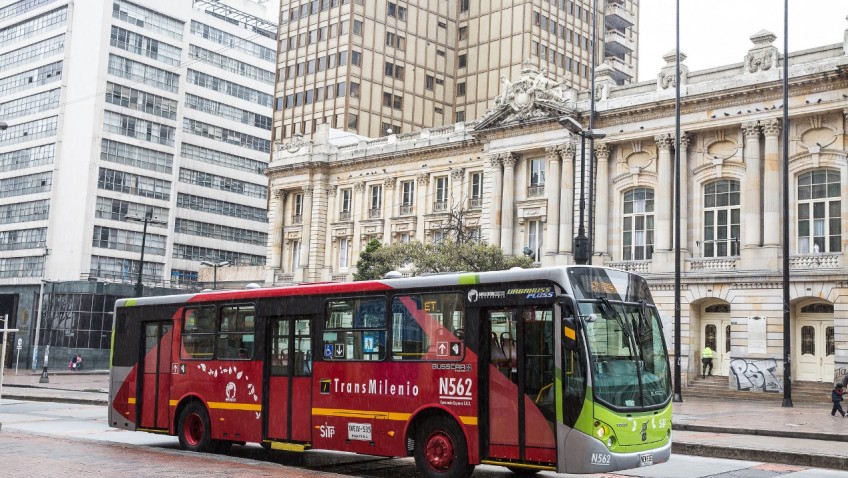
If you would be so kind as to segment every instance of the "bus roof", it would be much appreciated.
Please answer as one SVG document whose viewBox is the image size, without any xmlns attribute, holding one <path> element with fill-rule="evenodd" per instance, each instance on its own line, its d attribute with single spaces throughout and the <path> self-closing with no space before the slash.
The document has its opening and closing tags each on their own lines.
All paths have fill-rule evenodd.
<svg viewBox="0 0 848 478">
<path fill-rule="evenodd" d="M 404 278 L 397 278 L 352 282 L 325 282 L 263 288 L 211 291 L 175 295 L 119 299 L 116 303 L 116 308 L 121 307 L 226 301 L 291 296 L 369 292 L 402 289 L 427 288 L 454 286 L 465 286 L 520 281 L 549 280 L 567 287 L 566 273 L 569 268 L 602 268 L 595 266 L 580 266 L 564 266 L 524 269 L 518 268 L 507 270 L 480 272 L 470 272 L 435 274 Z"/>
</svg>

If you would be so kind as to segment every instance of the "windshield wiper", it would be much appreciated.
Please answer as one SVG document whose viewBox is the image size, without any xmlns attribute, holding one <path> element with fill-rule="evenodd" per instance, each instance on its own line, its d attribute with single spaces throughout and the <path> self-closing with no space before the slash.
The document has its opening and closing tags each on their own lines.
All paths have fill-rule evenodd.
<svg viewBox="0 0 848 478">
<path fill-rule="evenodd" d="M 621 328 L 623 333 L 628 340 L 628 349 L 630 352 L 630 358 L 633 359 L 634 346 L 632 332 L 629 326 L 621 316 L 619 312 L 615 309 L 607 298 L 602 296 L 595 297 L 603 307 L 609 310 L 612 316 Z"/>
</svg>

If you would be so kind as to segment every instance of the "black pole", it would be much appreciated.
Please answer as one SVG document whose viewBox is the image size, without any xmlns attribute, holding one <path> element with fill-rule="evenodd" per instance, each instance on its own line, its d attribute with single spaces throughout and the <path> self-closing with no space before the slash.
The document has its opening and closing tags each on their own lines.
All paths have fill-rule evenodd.
<svg viewBox="0 0 848 478">
<path fill-rule="evenodd" d="M 145 247 L 147 226 L 149 221 L 152 217 L 152 211 L 148 210 L 145 215 L 143 221 L 144 222 L 141 249 L 140 261 L 137 282 L 135 286 L 135 297 L 143 297 L 143 285 L 142 281 L 143 277 L 143 271 Z"/>
<path fill-rule="evenodd" d="M 217 262 L 214 266 L 213 264 L 213 290 L 216 290 L 217 288 L 217 270 L 218 266 Z"/>
<path fill-rule="evenodd" d="M 788 165 L 789 167 L 788 152 L 789 147 L 788 140 L 789 119 L 788 108 L 788 80 L 789 72 L 788 63 L 789 59 L 788 50 L 788 0 L 784 0 L 784 43 L 783 66 L 783 113 L 782 136 L 782 158 L 783 162 L 782 181 L 782 202 L 783 210 L 786 215 L 783 219 L 782 236 L 783 302 L 783 382 L 784 394 L 782 407 L 793 407 L 791 395 L 791 363 L 790 346 L 791 342 L 790 319 L 789 268 L 789 226 L 788 219 L 789 203 L 788 198 L 789 194 Z"/>
<path fill-rule="evenodd" d="M 680 11 L 679 0 L 677 0 L 676 13 L 676 52 L 675 75 L 675 155 L 674 178 L 674 236 L 675 286 L 674 319 L 675 323 L 674 332 L 675 355 L 674 374 L 674 402 L 682 402 L 681 387 L 681 250 L 681 233 L 680 229 L 681 207 L 680 189 L 681 185 L 681 174 L 680 141 L 681 137 L 680 126 Z"/>
<path fill-rule="evenodd" d="M 580 133 L 581 139 L 580 184 L 579 213 L 579 221 L 578 234 L 574 241 L 573 249 L 573 257 L 576 264 L 583 265 L 588 264 L 588 249 L 589 245 L 585 230 L 585 159 L 586 155 L 585 142 L 585 131 Z"/>
<path fill-rule="evenodd" d="M 588 228 L 587 249 L 588 263 L 591 264 L 594 253 L 594 228 L 595 218 L 594 213 L 595 191 L 595 166 L 594 137 L 592 134 L 589 138 L 590 145 L 589 160 L 589 198 L 588 213 L 589 221 Z M 590 132 L 594 130 L 595 92 L 595 71 L 597 42 L 596 41 L 596 0 L 592 0 L 591 18 L 592 16 L 591 31 L 592 44 L 591 61 L 590 96 L 589 127 Z"/>
</svg>

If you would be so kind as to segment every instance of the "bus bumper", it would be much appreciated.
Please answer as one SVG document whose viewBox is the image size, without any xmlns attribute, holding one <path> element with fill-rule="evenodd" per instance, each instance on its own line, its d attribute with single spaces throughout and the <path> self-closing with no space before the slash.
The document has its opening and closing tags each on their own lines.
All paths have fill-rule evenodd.
<svg viewBox="0 0 848 478">
<path fill-rule="evenodd" d="M 596 439 L 581 432 L 572 429 L 567 434 L 565 440 L 560 443 L 561 448 L 558 452 L 558 473 L 584 474 L 593 473 L 604 473 L 643 467 L 668 461 L 671 454 L 671 443 L 670 439 L 664 446 L 644 451 L 628 453 L 616 453 L 612 452 Z"/>
</svg>

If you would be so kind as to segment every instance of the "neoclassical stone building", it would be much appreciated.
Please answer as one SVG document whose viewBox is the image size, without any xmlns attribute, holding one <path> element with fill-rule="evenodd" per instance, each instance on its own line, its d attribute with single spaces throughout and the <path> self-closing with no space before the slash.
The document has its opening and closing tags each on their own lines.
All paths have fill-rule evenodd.
<svg viewBox="0 0 848 478">
<path fill-rule="evenodd" d="M 527 62 L 520 77 L 506 82 L 488 112 L 479 120 L 371 140 L 323 130 L 310 142 L 297 138 L 276 148 L 269 170 L 271 185 L 268 283 L 350 280 L 359 252 L 374 237 L 386 243 L 411 240 L 438 241 L 450 211 L 462 210 L 467 228 L 489 243 L 500 245 L 507 254 L 533 253 L 540 266 L 573 263 L 572 244 L 579 225 L 580 180 L 582 171 L 594 218 L 585 217 L 593 242 L 593 263 L 637 271 L 651 281 L 665 319 L 670 349 L 674 310 L 674 198 L 675 116 L 674 51 L 655 81 L 617 87 L 604 64 L 596 72 L 595 127 L 606 131 L 606 137 L 595 142 L 593 176 L 589 176 L 590 152 L 584 164 L 580 138 L 563 129 L 557 119 L 566 115 L 587 126 L 590 94 L 567 89 Z M 706 343 L 717 351 L 716 372 L 740 389 L 781 391 L 783 371 L 782 229 L 787 220 L 790 233 L 791 354 L 793 380 L 828 382 L 848 368 L 848 219 L 848 138 L 845 133 L 848 101 L 848 31 L 845 43 L 792 53 L 789 58 L 789 129 L 782 129 L 782 55 L 773 44 L 775 36 L 763 30 L 751 37 L 753 44 L 742 62 L 702 71 L 689 71 L 683 61 L 681 75 L 681 179 L 682 350 L 685 380 L 692 380 L 698 374 L 699 352 Z M 782 210 L 782 135 L 789 138 L 789 211 Z"/>
</svg>

